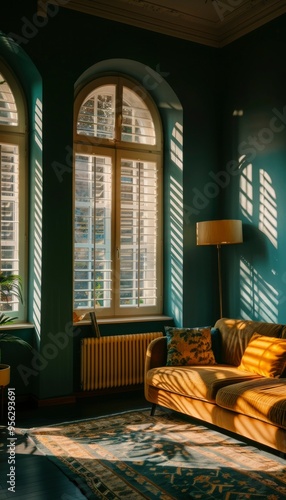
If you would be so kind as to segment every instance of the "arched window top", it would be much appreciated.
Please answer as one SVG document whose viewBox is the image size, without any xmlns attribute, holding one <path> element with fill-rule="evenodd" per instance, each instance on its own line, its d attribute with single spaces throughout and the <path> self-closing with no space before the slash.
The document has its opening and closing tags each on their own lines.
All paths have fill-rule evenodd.
<svg viewBox="0 0 286 500">
<path fill-rule="evenodd" d="M 80 108 L 78 116 L 77 127 L 77 134 L 108 139 L 114 139 L 115 127 L 115 85 L 106 85 L 98 87 L 87 96 Z"/>
<path fill-rule="evenodd" d="M 1 72 L 0 74 L 0 125 L 11 126 L 18 126 L 18 112 L 13 92 Z"/>
<path fill-rule="evenodd" d="M 131 143 L 139 145 L 155 145 L 160 142 L 156 136 L 156 128 L 153 104 L 149 97 L 137 85 L 123 78 L 114 78 L 114 84 L 108 83 L 101 86 L 103 79 L 99 80 L 97 86 L 92 88 L 92 91 L 87 94 L 83 95 L 77 117 L 77 134 L 81 136 L 87 136 L 110 141 L 117 141 Z"/>
<path fill-rule="evenodd" d="M 131 142 L 153 145 L 156 143 L 154 123 L 150 112 L 147 106 L 141 97 L 132 90 L 127 87 L 123 87 L 123 96 L 122 117 L 121 140 Z"/>
</svg>

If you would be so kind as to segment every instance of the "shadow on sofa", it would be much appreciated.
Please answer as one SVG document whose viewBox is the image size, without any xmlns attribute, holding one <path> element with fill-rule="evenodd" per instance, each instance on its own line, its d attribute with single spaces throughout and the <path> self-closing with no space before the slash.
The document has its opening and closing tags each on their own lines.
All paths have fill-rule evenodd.
<svg viewBox="0 0 286 500">
<path fill-rule="evenodd" d="M 217 321 L 213 329 L 209 329 L 210 340 L 217 338 L 211 344 L 215 357 L 215 364 L 207 365 L 169 365 L 167 336 L 155 340 L 150 344 L 146 355 L 145 378 L 145 397 L 152 405 L 153 414 L 157 405 L 191 416 L 205 423 L 209 423 L 236 434 L 284 453 L 286 452 L 286 380 L 283 376 L 286 359 L 286 327 L 283 325 L 223 318 Z M 278 363 L 277 359 L 274 372 L 276 376 L 263 376 L 263 363 L 257 368 L 258 348 L 263 339 L 262 354 L 267 357 L 264 344 L 271 345 L 275 355 L 278 344 L 281 351 L 280 369 L 281 373 L 277 377 Z M 190 332 L 183 331 L 184 340 Z M 178 330 L 194 330 L 192 329 L 174 329 L 176 335 Z M 262 373 L 256 373 L 255 369 L 261 369 Z M 177 349 L 178 343 L 171 347 Z M 275 339 L 280 339 L 278 343 Z M 250 366 L 246 365 L 250 361 Z"/>
</svg>

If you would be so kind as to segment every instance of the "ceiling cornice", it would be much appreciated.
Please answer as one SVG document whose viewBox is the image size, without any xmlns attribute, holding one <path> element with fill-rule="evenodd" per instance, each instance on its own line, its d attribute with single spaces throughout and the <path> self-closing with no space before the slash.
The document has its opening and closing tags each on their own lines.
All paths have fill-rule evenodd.
<svg viewBox="0 0 286 500">
<path fill-rule="evenodd" d="M 219 29 L 219 34 L 220 44 L 222 47 L 249 33 L 273 20 L 278 17 L 286 13 L 286 5 L 285 1 L 281 0 L 271 2 L 264 0 L 263 4 L 262 6 L 260 1 L 260 8 L 257 1 L 256 9 L 246 8 L 237 15 L 233 19 L 229 19 L 225 25 Z"/>
<path fill-rule="evenodd" d="M 47 15 L 48 4 L 55 5 L 140 28 L 214 47 L 222 47 L 272 20 L 286 12 L 286 5 L 285 0 L 231 0 L 222 0 L 198 0 L 194 2 L 190 0 L 173 2 L 169 1 L 163 2 L 159 0 L 155 1 L 139 0 L 38 0 L 38 15 Z"/>
</svg>

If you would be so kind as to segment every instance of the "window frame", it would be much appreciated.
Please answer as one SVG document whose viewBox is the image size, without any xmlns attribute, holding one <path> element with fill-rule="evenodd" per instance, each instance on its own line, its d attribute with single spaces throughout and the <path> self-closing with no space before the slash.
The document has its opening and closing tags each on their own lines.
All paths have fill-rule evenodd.
<svg viewBox="0 0 286 500">
<path fill-rule="evenodd" d="M 75 97 L 74 114 L 74 141 L 73 220 L 75 225 L 75 159 L 77 154 L 112 156 L 112 208 L 111 212 L 112 224 L 111 244 L 112 252 L 112 308 L 95 308 L 98 317 L 105 318 L 146 316 L 162 314 L 163 310 L 163 199 L 162 150 L 162 126 L 158 108 L 144 87 L 140 86 L 138 82 L 124 75 L 96 78 L 79 90 Z M 157 278 L 157 299 L 156 306 L 133 307 L 121 307 L 115 296 L 120 294 L 116 291 L 116 274 L 118 277 L 118 257 L 117 250 L 120 246 L 119 216 L 120 168 L 121 158 L 137 159 L 139 153 L 141 161 L 155 161 L 157 165 L 158 197 L 158 227 L 156 268 Z M 153 119 L 156 140 L 154 145 L 133 143 L 121 140 L 119 136 L 121 118 L 116 112 L 115 121 L 115 137 L 111 139 L 94 137 L 89 135 L 82 135 L 77 133 L 77 120 L 80 109 L 88 95 L 98 87 L 112 84 L 116 84 L 121 96 L 123 95 L 123 86 L 127 87 L 138 94 L 144 101 Z M 74 308 L 74 278 L 73 280 L 73 308 L 76 314 L 80 316 L 89 311 L 93 308 Z M 75 241 L 73 241 L 73 250 L 75 247 Z M 75 226 L 72 234 L 75 235 Z M 73 267 L 74 265 L 74 254 L 73 256 Z"/>
<path fill-rule="evenodd" d="M 28 250 L 28 218 L 27 214 L 28 198 L 28 169 L 27 146 L 28 142 L 27 131 L 27 109 L 25 97 L 22 88 L 15 75 L 2 58 L 0 58 L 0 72 L 7 82 L 13 94 L 15 101 L 18 114 L 18 125 L 6 125 L 0 124 L 0 143 L 9 144 L 18 146 L 19 156 L 19 175 L 18 180 L 19 196 L 18 200 L 19 204 L 19 223 L 18 240 L 19 270 L 18 274 L 21 276 L 23 289 L 23 305 L 20 301 L 18 304 L 18 310 L 14 311 L 7 311 L 8 317 L 15 317 L 15 324 L 26 321 L 27 319 L 27 276 L 28 262 L 27 258 Z"/>
</svg>

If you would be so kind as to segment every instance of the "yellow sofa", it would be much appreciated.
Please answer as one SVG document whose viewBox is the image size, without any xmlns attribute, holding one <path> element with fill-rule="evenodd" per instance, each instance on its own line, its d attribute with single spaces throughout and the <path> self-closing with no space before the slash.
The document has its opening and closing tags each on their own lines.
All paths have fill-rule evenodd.
<svg viewBox="0 0 286 500">
<path fill-rule="evenodd" d="M 146 356 L 145 373 L 145 398 L 153 404 L 152 413 L 158 405 L 183 413 L 237 434 L 284 453 L 286 452 L 286 377 L 285 369 L 280 376 L 266 376 L 250 371 L 238 368 L 247 347 L 256 334 L 269 338 L 286 339 L 286 325 L 226 318 L 222 318 L 217 321 L 213 329 L 220 344 L 219 348 L 216 353 L 216 364 L 209 366 L 166 366 L 167 352 L 167 340 L 165 336 L 154 340 L 149 345 Z"/>
</svg>

